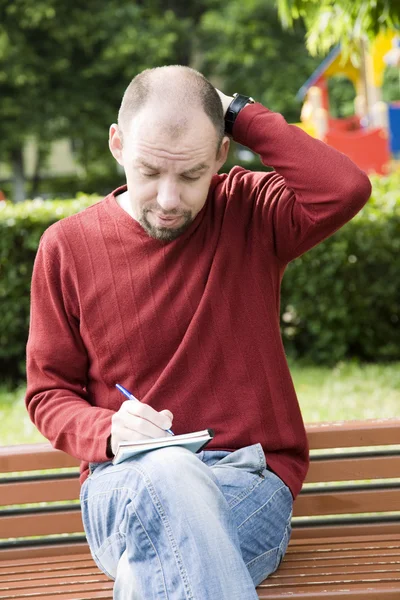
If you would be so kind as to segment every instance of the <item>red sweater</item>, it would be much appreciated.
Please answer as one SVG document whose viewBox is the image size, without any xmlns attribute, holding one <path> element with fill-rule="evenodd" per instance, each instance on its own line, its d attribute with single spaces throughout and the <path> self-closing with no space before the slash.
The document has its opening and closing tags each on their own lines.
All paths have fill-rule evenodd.
<svg viewBox="0 0 400 600">
<path fill-rule="evenodd" d="M 360 210 L 371 194 L 370 180 L 346 157 L 257 103 L 242 110 L 234 127 L 234 139 L 260 155 L 264 163 L 277 169 L 273 172 L 251 172 L 239 167 L 213 178 L 205 205 L 185 233 L 169 244 L 150 238 L 136 221 L 118 205 L 115 196 L 126 189 L 125 185 L 87 209 L 51 225 L 41 238 L 32 276 L 30 332 L 27 347 L 27 386 L 26 403 L 31 419 L 52 445 L 81 460 L 81 483 L 88 475 L 88 462 L 106 462 L 106 441 L 110 433 L 112 415 L 125 399 L 114 385 L 120 383 L 158 411 L 167 408 L 174 414 L 173 430 L 177 434 L 213 427 L 216 435 L 206 449 L 234 450 L 260 441 L 268 463 L 297 497 L 308 469 L 309 457 L 306 433 L 281 340 L 279 312 L 280 283 L 286 264 L 334 232 Z"/>
</svg>

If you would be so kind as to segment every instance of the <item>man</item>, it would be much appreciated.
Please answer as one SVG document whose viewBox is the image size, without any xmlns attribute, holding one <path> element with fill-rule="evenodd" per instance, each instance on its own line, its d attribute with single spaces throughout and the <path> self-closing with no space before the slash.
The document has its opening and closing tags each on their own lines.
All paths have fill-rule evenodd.
<svg viewBox="0 0 400 600">
<path fill-rule="evenodd" d="M 27 406 L 32 420 L 53 445 L 81 459 L 81 502 L 85 530 L 93 556 L 100 568 L 115 580 L 114 599 L 256 599 L 255 586 L 279 567 L 290 538 L 293 499 L 298 495 L 308 469 L 308 443 L 279 332 L 279 289 L 286 265 L 351 219 L 367 201 L 371 190 L 368 178 L 349 159 L 246 96 L 230 97 L 216 91 L 202 75 L 186 67 L 170 66 L 142 72 L 126 88 L 117 123 L 110 127 L 110 151 L 125 170 L 127 183 L 87 210 L 52 225 L 41 239 L 33 273 L 30 333 L 27 348 Z M 198 455 L 177 446 L 150 452 L 113 466 L 111 461 L 120 441 L 160 437 L 172 426 L 176 435 L 213 427 L 216 437 Z M 237 166 L 228 174 L 217 174 L 227 158 L 230 136 L 259 154 L 263 162 L 276 168 L 274 172 L 250 172 Z M 124 401 L 114 384 L 122 383 L 142 402 Z"/>
</svg>

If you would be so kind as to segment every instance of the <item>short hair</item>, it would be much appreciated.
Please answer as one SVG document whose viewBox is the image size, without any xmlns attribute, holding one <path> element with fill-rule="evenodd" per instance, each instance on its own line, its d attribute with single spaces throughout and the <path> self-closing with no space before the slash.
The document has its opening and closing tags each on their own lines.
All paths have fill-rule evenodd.
<svg viewBox="0 0 400 600">
<path fill-rule="evenodd" d="M 225 133 L 225 127 L 223 109 L 221 100 L 214 86 L 199 72 L 189 67 L 178 65 L 168 65 L 144 70 L 133 78 L 124 93 L 118 115 L 118 125 L 122 136 L 128 130 L 131 120 L 145 105 L 150 98 L 155 98 L 162 102 L 179 103 L 183 110 L 200 104 L 216 129 L 219 149 Z"/>
</svg>

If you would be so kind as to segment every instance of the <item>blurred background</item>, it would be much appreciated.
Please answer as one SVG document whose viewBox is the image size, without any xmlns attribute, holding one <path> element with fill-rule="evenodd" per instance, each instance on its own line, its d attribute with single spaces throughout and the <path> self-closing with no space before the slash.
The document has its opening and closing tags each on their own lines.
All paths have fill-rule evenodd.
<svg viewBox="0 0 400 600">
<path fill-rule="evenodd" d="M 399 331 L 400 305 L 400 271 L 396 265 L 400 247 L 400 75 L 399 6 L 385 0 L 364 1 L 330 0 L 322 3 L 311 0 L 70 0 L 0 0 L 0 445 L 42 440 L 25 413 L 25 348 L 28 334 L 30 281 L 35 254 L 43 231 L 56 220 L 83 209 L 124 183 L 124 175 L 108 150 L 108 128 L 116 120 L 122 94 L 132 78 L 143 69 L 168 64 L 186 64 L 199 70 L 225 93 L 244 92 L 306 131 L 345 152 L 370 175 L 373 186 L 372 199 L 356 218 L 334 236 L 287 267 L 282 290 L 282 334 L 305 421 L 400 416 L 400 356 Z M 267 169 L 252 152 L 233 143 L 225 171 L 238 164 L 253 170 Z"/>
</svg>

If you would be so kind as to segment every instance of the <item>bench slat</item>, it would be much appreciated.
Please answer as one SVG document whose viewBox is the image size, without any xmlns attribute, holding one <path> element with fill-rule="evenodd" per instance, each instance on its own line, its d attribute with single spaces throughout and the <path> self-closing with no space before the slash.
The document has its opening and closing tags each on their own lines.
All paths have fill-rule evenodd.
<svg viewBox="0 0 400 600">
<path fill-rule="evenodd" d="M 0 501 L 0 506 L 4 506 L 18 504 L 72 500 L 79 498 L 80 486 L 78 478 L 74 479 L 67 479 L 55 478 L 55 479 L 44 481 L 17 482 L 1 484 L 0 487 L 1 494 Z"/>
<path fill-rule="evenodd" d="M 67 572 L 56 569 L 52 572 L 42 573 L 33 573 L 21 574 L 17 577 L 0 577 L 0 594 L 6 591 L 17 590 L 26 588 L 54 585 L 63 585 L 76 582 L 95 581 L 109 581 L 106 575 L 100 572 L 96 565 L 92 564 L 91 566 L 84 569 L 71 569 Z"/>
<path fill-rule="evenodd" d="M 18 566 L 14 566 L 10 569 L 1 569 L 0 574 L 0 587 L 6 581 L 14 581 L 38 577 L 43 577 L 49 575 L 53 576 L 57 572 L 57 576 L 70 575 L 70 573 L 82 573 L 88 571 L 93 571 L 94 568 L 97 570 L 97 566 L 94 567 L 93 561 L 94 560 L 88 560 L 84 561 L 75 561 L 60 563 L 51 565 L 44 563 L 35 569 L 31 566 L 26 568 L 22 565 Z"/>
<path fill-rule="evenodd" d="M 381 479 L 398 477 L 400 473 L 400 456 L 382 458 L 369 458 L 354 460 L 348 459 L 319 461 L 311 464 L 305 483 L 340 481 L 372 480 L 378 476 Z M 80 489 L 79 478 L 69 479 L 60 479 L 56 478 L 45 481 L 16 482 L 1 484 L 0 506 L 40 502 L 48 502 L 64 500 L 72 500 L 78 498 Z"/>
<path fill-rule="evenodd" d="M 341 492 L 341 491 L 333 491 L 328 494 L 320 493 L 308 493 L 305 495 L 300 494 L 294 503 L 293 512 L 293 516 L 297 517 L 311 515 L 315 516 L 322 515 L 364 513 L 395 511 L 400 510 L 400 488 L 398 489 L 389 489 Z"/>
<path fill-rule="evenodd" d="M 333 536 L 339 537 L 373 535 L 386 536 L 387 534 L 396 535 L 400 535 L 400 521 L 394 522 L 356 524 L 349 523 L 344 525 L 312 525 L 309 523 L 300 527 L 293 527 L 291 538 L 293 540 L 301 541 L 306 539 L 329 538 Z"/>
<path fill-rule="evenodd" d="M 86 594 L 89 599 L 94 598 L 93 592 L 111 592 L 110 599 L 112 598 L 112 591 L 113 582 L 109 580 L 105 581 L 93 578 L 93 580 L 80 582 L 79 581 L 71 583 L 60 582 L 60 585 L 51 585 L 37 586 L 25 589 L 5 591 L 5 592 L 0 591 L 0 600 L 11 600 L 23 598 L 36 598 L 42 600 L 46 597 L 68 598 L 70 600 L 74 598 L 83 598 L 82 593 Z"/>
<path fill-rule="evenodd" d="M 32 546 L 12 547 L 0 548 L 0 565 L 8 567 L 9 565 L 16 564 L 20 561 L 28 560 L 28 564 L 32 564 L 36 561 L 43 561 L 44 556 L 47 562 L 62 560 L 67 557 L 84 556 L 87 558 L 91 556 L 87 542 L 76 542 L 70 538 L 66 543 L 58 543 L 54 541 L 51 544 L 47 543 L 43 545 L 40 544 Z"/>
<path fill-rule="evenodd" d="M 0 447 L 0 473 L 21 472 L 48 469 L 71 467 L 79 466 L 78 460 L 59 450 L 54 449 L 49 443 L 43 443 L 39 444 L 28 444 Z"/>
<path fill-rule="evenodd" d="M 112 600 L 113 598 L 112 589 L 99 591 L 93 591 L 89 585 L 86 590 L 85 588 L 75 593 L 61 591 L 56 593 L 49 593 L 49 594 L 41 592 L 32 596 L 31 592 L 27 595 L 22 595 L 7 597 L 7 600 L 95 600 L 99 599 L 106 600 Z"/>
<path fill-rule="evenodd" d="M 0 595 L 3 591 L 22 589 L 27 587 L 47 585 L 56 585 L 77 581 L 92 581 L 100 579 L 108 580 L 106 576 L 100 573 L 96 565 L 90 567 L 76 570 L 71 568 L 68 572 L 55 570 L 51 573 L 42 573 L 32 574 L 34 573 L 21 574 L 17 577 L 0 577 Z"/>
<path fill-rule="evenodd" d="M 400 419 L 394 418 L 390 419 L 357 421 L 356 420 L 327 423 L 311 423 L 306 425 L 307 436 L 310 449 L 353 448 L 358 447 L 395 445 L 400 444 Z"/>
<path fill-rule="evenodd" d="M 67 533 L 82 533 L 84 530 L 81 517 L 80 508 L 78 504 L 76 510 L 49 512 L 45 512 L 38 514 L 33 513 L 24 515 L 19 515 L 1 518 L 1 534 L 4 539 Z"/>
<path fill-rule="evenodd" d="M 321 460 L 313 462 L 311 459 L 309 470 L 304 483 L 338 481 L 348 481 L 396 478 L 400 477 L 400 456 L 391 456 L 389 457 L 369 457 L 353 459 L 337 459 Z"/>
<path fill-rule="evenodd" d="M 261 587 L 257 592 L 260 600 L 282 600 L 286 599 L 297 600 L 335 600 L 379 600 L 399 600 L 399 594 L 400 588 L 397 582 L 383 582 L 379 584 L 379 597 L 377 594 L 376 582 L 372 584 L 353 583 L 325 585 L 304 585 L 299 584 L 291 587 L 279 587 L 274 589 Z"/>
</svg>

